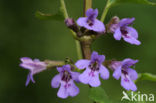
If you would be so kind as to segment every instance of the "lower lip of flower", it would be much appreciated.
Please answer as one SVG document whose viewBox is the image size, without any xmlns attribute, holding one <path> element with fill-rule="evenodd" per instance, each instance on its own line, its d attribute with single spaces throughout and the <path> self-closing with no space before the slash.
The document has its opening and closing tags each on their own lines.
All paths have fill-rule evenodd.
<svg viewBox="0 0 156 103">
<path fill-rule="evenodd" d="M 72 85 L 68 83 L 64 85 L 64 89 L 65 87 L 66 89 L 70 87 Z"/>
</svg>

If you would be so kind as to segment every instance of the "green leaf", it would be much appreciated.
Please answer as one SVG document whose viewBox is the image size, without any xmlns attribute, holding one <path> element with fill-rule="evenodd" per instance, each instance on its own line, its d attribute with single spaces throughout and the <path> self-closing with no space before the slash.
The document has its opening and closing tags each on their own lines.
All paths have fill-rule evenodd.
<svg viewBox="0 0 156 103">
<path fill-rule="evenodd" d="M 59 12 L 55 14 L 45 14 L 39 11 L 38 10 L 35 14 L 36 17 L 42 20 L 52 20 L 63 21 L 64 19 L 63 14 L 62 16 L 61 12 Z"/>
<path fill-rule="evenodd" d="M 106 94 L 106 93 L 103 88 L 99 87 L 95 87 L 97 88 L 90 88 L 89 94 L 89 98 L 98 103 L 111 103 L 110 100 L 109 100 L 107 95 Z"/>
<path fill-rule="evenodd" d="M 156 75 L 148 73 L 140 73 L 137 80 L 134 82 L 137 82 L 143 80 L 153 81 L 156 82 Z"/>
<path fill-rule="evenodd" d="M 147 0 L 109 0 L 109 3 L 108 1 L 109 6 L 113 6 L 125 3 L 129 3 L 140 4 L 151 5 L 156 6 L 156 3 L 151 2 Z"/>
</svg>

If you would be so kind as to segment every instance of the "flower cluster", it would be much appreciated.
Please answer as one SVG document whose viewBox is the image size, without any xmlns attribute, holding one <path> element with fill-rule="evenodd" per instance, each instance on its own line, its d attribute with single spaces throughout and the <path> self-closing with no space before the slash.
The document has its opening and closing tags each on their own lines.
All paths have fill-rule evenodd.
<svg viewBox="0 0 156 103">
<path fill-rule="evenodd" d="M 81 74 L 78 72 L 74 72 L 69 64 L 65 65 L 64 65 L 61 67 L 57 67 L 57 71 L 60 72 L 52 79 L 51 84 L 51 86 L 54 88 L 58 88 L 60 85 L 60 89 L 58 91 L 57 96 L 61 98 L 66 98 L 69 96 L 74 97 L 72 96 L 76 96 L 79 92 L 79 88 L 75 85 L 74 81 L 78 83 L 88 84 L 92 87 L 96 87 L 100 86 L 101 83 L 99 79 L 99 74 L 101 78 L 105 80 L 109 78 L 109 72 L 107 68 L 103 65 L 105 58 L 105 56 L 103 55 L 98 55 L 98 53 L 94 51 L 91 56 L 91 59 L 89 60 L 84 59 L 78 60 L 75 64 L 76 67 L 81 70 L 85 69 L 83 73 Z M 127 90 L 131 90 L 136 91 L 137 89 L 136 85 L 133 82 L 133 80 L 136 80 L 138 76 L 136 71 L 130 68 L 130 66 L 134 66 L 138 61 L 139 60 L 126 59 L 122 61 L 112 61 L 109 66 L 114 71 L 113 76 L 114 78 L 118 80 L 121 76 L 121 86 Z M 26 87 L 31 79 L 33 83 L 34 82 L 33 75 L 42 71 L 46 69 L 46 65 L 45 63 L 40 61 L 37 59 L 33 60 L 29 58 L 25 57 L 23 57 L 22 59 L 21 57 L 22 64 L 21 62 L 20 66 L 30 70 L 30 72 L 28 75 L 28 77 L 26 83 Z"/>
<path fill-rule="evenodd" d="M 109 32 L 113 33 L 113 35 L 116 41 L 117 40 L 121 40 L 121 38 L 125 39 L 123 40 L 131 44 L 136 45 L 140 45 L 141 43 L 138 39 L 138 32 L 133 27 L 129 26 L 132 25 L 135 19 L 136 18 L 125 18 L 120 20 L 117 16 L 116 18 L 116 16 L 112 18 L 112 20 L 106 25 L 109 25 L 106 29 L 105 26 L 102 22 L 95 18 L 98 16 L 98 10 L 96 9 L 94 10 L 91 8 L 86 11 L 86 16 L 88 17 L 81 17 L 76 21 L 78 25 L 79 26 L 84 29 L 87 29 L 89 31 L 94 31 L 90 33 L 90 34 L 94 34 L 93 32 L 96 32 L 97 34 L 101 34 L 106 32 L 111 33 Z M 74 31 L 79 35 L 79 33 L 78 28 L 73 19 L 68 18 L 68 19 L 65 20 L 66 25 Z"/>
<path fill-rule="evenodd" d="M 79 83 L 87 84 L 92 87 L 96 87 L 100 86 L 101 82 L 100 81 L 99 76 L 104 80 L 109 79 L 110 75 L 109 70 L 106 68 L 110 68 L 113 72 L 113 77 L 118 80 L 121 78 L 121 86 L 127 90 L 129 90 L 136 91 L 137 89 L 136 85 L 134 83 L 134 79 L 135 81 L 138 77 L 138 76 L 137 72 L 133 69 L 130 67 L 135 65 L 138 61 L 139 60 L 134 60 L 129 58 L 125 59 L 122 61 L 117 61 L 113 60 L 112 59 L 110 63 L 104 63 L 107 62 L 104 55 L 99 55 L 97 52 L 93 51 L 91 55 L 91 59 L 83 59 L 79 60 L 74 64 L 68 64 L 60 66 L 57 67 L 57 71 L 60 73 L 55 76 L 54 76 L 51 82 L 52 89 L 53 88 L 59 88 L 57 95 L 58 97 L 62 98 L 66 98 L 69 96 L 73 97 L 79 94 L 79 89 L 74 82 Z M 65 20 L 66 25 L 75 32 L 81 34 L 77 36 L 81 36 L 86 35 L 81 32 L 84 31 L 93 31 L 90 33 L 96 32 L 96 34 L 108 33 L 112 33 L 115 39 L 120 41 L 122 37 L 126 42 L 127 42 L 131 44 L 138 45 L 142 44 L 141 43 L 138 39 L 138 34 L 136 30 L 133 27 L 129 26 L 133 23 L 135 19 L 133 18 L 125 18 L 120 20 L 118 17 L 114 17 L 107 25 L 106 29 L 105 26 L 102 22 L 97 19 L 96 19 L 98 15 L 98 10 L 96 9 L 88 9 L 86 13 L 86 17 L 80 17 L 76 22 L 72 19 L 69 18 Z M 47 66 L 47 63 L 40 61 L 37 59 L 33 60 L 27 57 L 23 57 L 22 59 L 21 57 L 22 64 L 21 62 L 20 66 L 26 69 L 29 69 L 30 73 L 28 75 L 26 83 L 26 87 L 29 84 L 30 80 L 34 83 L 33 75 L 45 70 L 46 70 Z M 76 72 L 75 68 L 80 70 L 80 72 Z M 106 64 L 108 65 L 103 65 Z"/>
</svg>

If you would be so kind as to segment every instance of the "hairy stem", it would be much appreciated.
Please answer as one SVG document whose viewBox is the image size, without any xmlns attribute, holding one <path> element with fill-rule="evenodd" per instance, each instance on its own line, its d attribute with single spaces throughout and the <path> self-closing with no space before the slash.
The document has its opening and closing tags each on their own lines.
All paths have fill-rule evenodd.
<svg viewBox="0 0 156 103">
<path fill-rule="evenodd" d="M 90 59 L 91 53 L 91 44 L 92 40 L 84 40 L 86 41 L 81 41 L 81 47 L 84 60 L 85 59 Z M 84 0 L 84 11 L 83 16 L 87 16 L 85 14 L 88 9 L 91 8 L 92 8 L 92 0 Z"/>
<path fill-rule="evenodd" d="M 68 14 L 64 0 L 60 0 L 61 6 L 61 11 L 63 12 L 65 19 L 69 18 Z M 75 40 L 76 48 L 78 59 L 82 59 L 82 55 L 80 43 L 78 40 Z M 72 35 L 75 39 L 77 37 L 76 33 L 71 30 Z"/>
<path fill-rule="evenodd" d="M 104 22 L 106 15 L 110 7 L 109 2 L 109 0 L 107 0 L 107 1 L 106 5 L 104 9 L 100 20 L 103 22 Z"/>
<path fill-rule="evenodd" d="M 83 58 L 88 59 L 90 59 L 91 55 L 91 41 L 82 41 L 81 44 L 81 46 L 83 54 Z"/>
</svg>

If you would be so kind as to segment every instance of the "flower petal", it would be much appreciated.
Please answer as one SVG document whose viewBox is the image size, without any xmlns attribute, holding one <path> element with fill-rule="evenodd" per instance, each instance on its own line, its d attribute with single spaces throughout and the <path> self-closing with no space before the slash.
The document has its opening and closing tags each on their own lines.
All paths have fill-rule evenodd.
<svg viewBox="0 0 156 103">
<path fill-rule="evenodd" d="M 68 88 L 68 92 L 69 96 L 73 97 L 76 96 L 79 92 L 79 88 L 75 85 L 73 81 L 68 82 L 72 85 Z"/>
<path fill-rule="evenodd" d="M 22 57 L 20 60 L 24 63 L 32 63 L 33 62 L 31 58 L 27 57 Z"/>
<path fill-rule="evenodd" d="M 91 61 L 93 61 L 97 59 L 99 55 L 98 54 L 97 52 L 93 51 L 91 55 Z"/>
<path fill-rule="evenodd" d="M 38 59 L 35 59 L 32 61 L 37 62 L 42 62 Z"/>
<path fill-rule="evenodd" d="M 71 72 L 72 79 L 76 81 L 76 82 L 80 82 L 78 76 L 79 78 L 80 73 L 76 72 Z"/>
<path fill-rule="evenodd" d="M 125 18 L 121 20 L 120 20 L 119 24 L 122 28 L 122 26 L 126 26 L 133 23 L 135 19 L 136 18 Z"/>
<path fill-rule="evenodd" d="M 126 29 L 127 27 L 127 32 L 133 37 L 136 39 L 138 38 L 138 32 L 136 31 L 137 30 L 132 27 L 128 27 L 127 25 Z"/>
<path fill-rule="evenodd" d="M 91 76 L 91 79 L 89 81 L 89 85 L 93 87 L 97 87 L 100 86 L 101 83 L 99 79 L 99 72 L 95 71 L 94 72 L 94 76 Z"/>
<path fill-rule="evenodd" d="M 30 72 L 27 76 L 27 79 L 25 84 L 27 87 L 30 82 L 30 79 L 34 84 L 35 82 L 33 78 L 33 76 Z"/>
<path fill-rule="evenodd" d="M 89 73 L 92 71 L 88 68 L 86 68 L 86 70 L 81 74 L 80 74 L 79 78 L 80 82 L 85 83 L 83 84 L 88 84 L 91 78 L 91 76 L 89 76 Z"/>
<path fill-rule="evenodd" d="M 29 66 L 30 63 L 21 63 L 20 66 L 21 67 L 25 69 L 33 70 L 33 68 L 30 64 Z"/>
<path fill-rule="evenodd" d="M 100 21 L 96 19 L 94 21 L 92 26 L 90 26 L 87 22 L 87 17 L 80 17 L 77 21 L 77 23 L 79 26 L 87 28 L 88 30 L 92 30 L 96 32 L 100 32 L 100 33 L 105 31 L 105 27 L 104 24 Z"/>
<path fill-rule="evenodd" d="M 85 27 L 88 27 L 87 21 L 87 17 L 81 17 L 76 21 L 79 26 L 87 28 Z"/>
<path fill-rule="evenodd" d="M 128 90 L 136 91 L 137 89 L 136 85 L 135 85 L 131 79 L 130 79 L 128 75 L 124 76 L 126 75 L 121 75 L 121 86 L 127 90 L 130 91 Z"/>
<path fill-rule="evenodd" d="M 105 56 L 104 55 L 100 55 L 98 56 L 99 64 L 100 64 L 104 62 L 105 58 Z"/>
<path fill-rule="evenodd" d="M 88 9 L 86 12 L 86 16 L 88 17 L 92 16 L 93 20 L 94 19 L 98 16 L 98 9 L 93 10 L 92 8 Z"/>
<path fill-rule="evenodd" d="M 105 32 L 105 26 L 102 22 L 97 19 L 95 19 L 93 25 L 92 26 L 88 25 L 86 27 L 87 29 L 92 30 L 96 32 L 102 33 Z"/>
<path fill-rule="evenodd" d="M 71 69 L 71 67 L 68 63 L 66 66 L 65 64 L 62 68 L 66 71 L 70 71 Z"/>
<path fill-rule="evenodd" d="M 33 75 L 34 74 L 30 73 L 30 78 L 33 83 L 35 83 L 35 81 L 33 77 Z"/>
<path fill-rule="evenodd" d="M 64 71 L 63 70 L 63 68 L 61 67 L 57 67 L 57 71 L 60 72 Z"/>
<path fill-rule="evenodd" d="M 82 59 L 80 60 L 78 60 L 75 64 L 78 69 L 85 69 L 87 66 L 88 68 L 88 66 L 90 62 L 90 60 Z"/>
<path fill-rule="evenodd" d="M 25 85 L 25 86 L 29 86 L 28 85 L 30 81 L 30 74 L 27 75 L 27 79 Z"/>
<path fill-rule="evenodd" d="M 120 29 L 121 28 L 118 28 L 115 30 L 114 37 L 116 40 L 121 40 L 122 35 Z"/>
<path fill-rule="evenodd" d="M 69 95 L 67 89 L 65 87 L 65 81 L 64 83 L 62 80 L 61 85 L 57 93 L 57 96 L 64 99 L 68 97 Z"/>
<path fill-rule="evenodd" d="M 55 78 L 54 76 L 51 82 L 51 86 L 54 88 L 58 88 L 60 84 L 61 79 L 61 75 L 60 74 L 56 74 L 58 75 L 55 75 Z"/>
<path fill-rule="evenodd" d="M 25 61 L 24 62 L 20 64 L 20 66 L 26 69 L 29 69 L 31 71 L 32 75 L 40 72 L 46 69 L 46 64 L 43 62 L 38 61 L 38 60 L 33 61 L 29 58 L 25 57 L 21 59 L 23 60 L 21 61 Z"/>
<path fill-rule="evenodd" d="M 39 65 L 38 66 L 34 67 L 36 66 L 32 67 L 34 69 L 31 70 L 32 74 L 33 75 L 41 72 L 45 70 L 47 68 L 45 66 Z"/>
<path fill-rule="evenodd" d="M 136 45 L 140 45 L 142 43 L 140 41 L 133 37 L 123 37 L 125 41 L 131 44 Z"/>
<path fill-rule="evenodd" d="M 113 77 L 118 80 L 119 80 L 119 79 L 121 75 L 121 66 L 117 67 L 119 68 L 116 68 L 113 74 Z"/>
<path fill-rule="evenodd" d="M 128 58 L 126 60 L 125 58 L 122 62 L 123 67 L 125 68 L 129 68 L 131 66 L 135 65 L 138 61 L 139 60 L 135 60 Z"/>
<path fill-rule="evenodd" d="M 110 78 L 109 77 L 109 72 L 107 68 L 105 66 L 101 65 L 100 68 L 100 70 L 99 70 L 101 78 L 106 79 Z"/>
<path fill-rule="evenodd" d="M 130 78 L 130 79 L 135 80 L 138 78 L 138 74 L 137 73 L 134 69 L 128 68 L 128 74 Z"/>
</svg>

